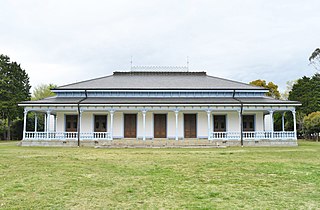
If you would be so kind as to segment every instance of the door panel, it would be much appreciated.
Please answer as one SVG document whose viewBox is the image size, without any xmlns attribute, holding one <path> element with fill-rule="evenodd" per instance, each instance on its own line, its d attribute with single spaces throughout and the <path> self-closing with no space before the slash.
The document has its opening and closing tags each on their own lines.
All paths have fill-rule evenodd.
<svg viewBox="0 0 320 210">
<path fill-rule="evenodd" d="M 124 114 L 124 138 L 136 138 L 136 137 L 137 115 L 135 114 Z"/>
<path fill-rule="evenodd" d="M 166 138 L 167 136 L 166 129 L 167 131 L 167 115 L 165 114 L 154 114 L 154 138 Z"/>
<path fill-rule="evenodd" d="M 187 138 L 196 138 L 197 136 L 197 131 L 196 133 L 197 128 L 196 121 L 196 114 L 184 114 L 184 137 Z"/>
</svg>

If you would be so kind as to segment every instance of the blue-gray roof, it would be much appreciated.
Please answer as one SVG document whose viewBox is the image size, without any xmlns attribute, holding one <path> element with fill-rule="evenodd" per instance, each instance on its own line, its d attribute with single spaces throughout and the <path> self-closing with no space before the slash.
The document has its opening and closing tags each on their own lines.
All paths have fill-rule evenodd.
<svg viewBox="0 0 320 210">
<path fill-rule="evenodd" d="M 135 71 L 131 71 L 129 72 L 114 72 L 113 75 L 98 78 L 75 83 L 61 86 L 55 89 L 60 90 L 72 90 L 95 89 L 99 90 L 104 89 L 104 90 L 117 89 L 121 90 L 130 89 L 164 90 L 162 89 L 171 90 L 169 89 L 182 90 L 190 89 L 205 90 L 212 89 L 216 90 L 220 89 L 225 90 L 235 89 L 242 90 L 267 90 L 264 88 L 255 86 L 240 82 L 230 80 L 207 75 L 206 72 L 193 72 L 183 71 L 169 72 Z"/>
</svg>

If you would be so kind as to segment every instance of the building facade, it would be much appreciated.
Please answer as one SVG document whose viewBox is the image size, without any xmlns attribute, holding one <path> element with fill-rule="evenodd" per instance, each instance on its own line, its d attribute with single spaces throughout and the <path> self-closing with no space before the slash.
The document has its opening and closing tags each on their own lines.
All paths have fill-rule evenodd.
<svg viewBox="0 0 320 210">
<path fill-rule="evenodd" d="M 295 101 L 277 100 L 266 96 L 267 89 L 207 75 L 206 72 L 190 72 L 186 67 L 132 67 L 131 71 L 119 72 L 114 72 L 113 75 L 71 84 L 59 87 L 53 90 L 57 96 L 37 101 L 25 101 L 18 105 L 24 106 L 24 137 L 21 144 L 25 146 L 39 145 L 48 146 L 79 146 L 83 145 L 116 147 L 123 146 L 191 146 L 248 145 L 283 145 L 292 146 L 297 145 L 295 115 L 295 107 L 301 104 Z M 31 131 L 26 127 L 26 121 L 29 112 L 46 115 L 45 130 L 37 131 L 37 116 L 35 120 L 35 129 Z M 293 115 L 294 129 L 290 131 L 284 131 L 284 113 Z M 273 116 L 275 112 L 280 112 L 282 116 L 282 131 L 274 131 Z M 265 115 L 269 115 L 271 120 L 265 121 Z"/>
</svg>

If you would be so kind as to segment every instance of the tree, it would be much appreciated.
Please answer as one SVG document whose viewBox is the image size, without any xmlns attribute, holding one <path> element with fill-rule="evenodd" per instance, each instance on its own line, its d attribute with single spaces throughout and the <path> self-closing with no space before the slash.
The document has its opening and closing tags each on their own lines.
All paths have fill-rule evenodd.
<svg viewBox="0 0 320 210">
<path fill-rule="evenodd" d="M 41 84 L 39 85 L 38 86 L 34 88 L 32 96 L 32 100 L 39 100 L 49 97 L 57 95 L 50 90 L 57 87 L 57 85 L 51 84 Z"/>
<path fill-rule="evenodd" d="M 294 84 L 298 83 L 297 82 L 297 80 L 290 80 L 292 81 L 287 81 L 286 84 L 286 89 L 282 95 L 281 93 L 281 98 L 285 100 L 288 100 L 289 94 L 289 93 L 292 89 Z"/>
<path fill-rule="evenodd" d="M 29 93 L 31 87 L 29 83 L 29 78 L 25 70 L 23 70 L 19 64 L 15 62 L 10 62 L 10 58 L 8 56 L 1 54 L 0 57 L 0 114 L 1 112 L 0 118 L 6 122 L 6 131 L 7 129 L 6 139 L 11 140 L 11 127 L 12 121 L 18 118 L 23 116 L 23 108 L 17 106 L 17 104 L 22 101 L 30 99 L 30 91 Z"/>
<path fill-rule="evenodd" d="M 318 112 L 313 112 L 308 115 L 304 117 L 303 122 L 303 129 L 304 133 L 309 135 L 316 136 L 317 140 L 318 141 L 320 130 L 320 111 L 316 111 Z"/>
<path fill-rule="evenodd" d="M 317 70 L 319 70 L 320 68 L 320 49 L 318 48 L 316 48 L 313 52 L 309 58 L 309 61 L 312 66 Z"/>
<path fill-rule="evenodd" d="M 272 82 L 270 82 L 267 84 L 265 80 L 258 79 L 258 80 L 251 81 L 249 84 L 256 86 L 263 87 L 269 89 L 269 92 L 265 95 L 272 97 L 276 99 L 280 99 L 281 96 L 279 90 L 278 91 L 278 86 L 276 85 Z"/>
<path fill-rule="evenodd" d="M 297 80 L 295 84 L 293 85 L 292 89 L 289 93 L 288 99 L 290 100 L 297 101 L 301 102 L 302 105 L 297 107 L 296 109 L 297 129 L 299 132 L 303 131 L 304 125 L 304 117 L 309 114 L 320 110 L 320 74 L 316 73 L 315 75 L 311 77 L 307 77 L 305 76 Z M 290 116 L 288 123 L 293 125 L 293 121 Z"/>
<path fill-rule="evenodd" d="M 278 86 L 276 85 L 272 82 L 270 82 L 267 84 L 265 80 L 258 79 L 258 80 L 251 81 L 249 84 L 256 86 L 263 87 L 269 89 L 269 92 L 266 93 L 266 95 L 272 97 L 276 99 L 280 99 L 281 96 L 279 90 L 278 91 Z M 281 130 L 282 128 L 281 118 L 282 119 L 281 113 L 276 113 L 278 112 L 274 113 L 274 129 L 277 130 Z"/>
<path fill-rule="evenodd" d="M 319 111 L 320 109 L 320 74 L 316 73 L 315 75 L 311 77 L 307 77 L 305 76 L 300 79 L 297 80 L 296 84 L 293 85 L 292 89 L 289 93 L 289 95 L 288 99 L 291 100 L 296 101 L 300 101 L 302 104 L 302 106 L 297 107 L 297 111 L 301 112 L 302 114 L 307 115 L 313 112 Z"/>
</svg>

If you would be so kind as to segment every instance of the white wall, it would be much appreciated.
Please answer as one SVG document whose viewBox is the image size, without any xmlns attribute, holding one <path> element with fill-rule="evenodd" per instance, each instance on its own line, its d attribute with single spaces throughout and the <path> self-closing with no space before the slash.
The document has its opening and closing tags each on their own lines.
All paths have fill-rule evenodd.
<svg viewBox="0 0 320 210">
<path fill-rule="evenodd" d="M 114 138 L 123 138 L 123 113 L 121 112 L 114 112 L 114 117 L 113 130 L 113 134 Z M 110 128 L 109 126 L 109 130 L 110 132 Z M 110 123 L 109 124 L 110 126 Z"/>
<path fill-rule="evenodd" d="M 234 131 L 239 132 L 240 130 L 239 114 L 238 111 L 231 111 L 226 113 L 227 115 L 227 131 Z"/>
<path fill-rule="evenodd" d="M 175 113 L 173 112 L 168 112 L 167 117 L 167 137 L 170 138 L 175 138 Z"/>
<path fill-rule="evenodd" d="M 256 131 L 264 131 L 264 125 L 263 112 L 259 112 L 255 114 L 255 127 L 256 125 L 255 130 Z"/>
<path fill-rule="evenodd" d="M 197 115 L 197 134 L 198 138 L 207 138 L 208 136 L 208 120 L 207 113 L 203 111 L 204 112 L 198 112 Z"/>
<path fill-rule="evenodd" d="M 81 121 L 81 126 L 80 128 L 81 132 L 90 132 L 94 131 L 94 121 L 93 123 L 94 118 L 92 117 L 94 117 L 92 112 L 82 112 Z"/>
<path fill-rule="evenodd" d="M 270 131 L 271 129 L 271 119 L 270 114 L 266 115 L 265 116 L 265 120 L 264 118 L 265 125 L 265 129 L 264 127 L 265 131 Z"/>
<path fill-rule="evenodd" d="M 61 112 L 57 112 L 57 132 L 64 132 L 65 130 L 65 113 Z"/>
</svg>

